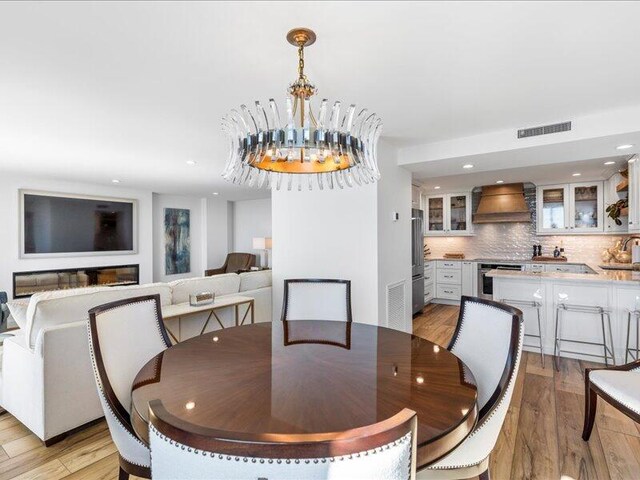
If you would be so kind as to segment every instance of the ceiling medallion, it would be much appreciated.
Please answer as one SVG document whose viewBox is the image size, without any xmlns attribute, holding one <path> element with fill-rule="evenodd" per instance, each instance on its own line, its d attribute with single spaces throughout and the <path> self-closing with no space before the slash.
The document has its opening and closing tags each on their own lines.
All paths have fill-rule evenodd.
<svg viewBox="0 0 640 480">
<path fill-rule="evenodd" d="M 304 73 L 304 48 L 313 44 L 316 39 L 315 32 L 305 28 L 296 28 L 287 33 L 287 41 L 298 48 L 298 79 L 289 86 L 284 118 L 281 117 L 275 100 L 270 98 L 267 109 L 256 100 L 254 112 L 242 104 L 239 110 L 231 110 L 222 120 L 223 130 L 229 135 L 230 151 L 223 177 L 235 184 L 289 190 L 314 189 L 314 182 L 320 190 L 372 183 L 381 178 L 377 163 L 377 142 L 381 133 L 382 121 L 376 114 L 363 109 L 356 115 L 356 107 L 353 103 L 341 114 L 341 102 L 337 101 L 331 106 L 326 98 L 321 101 L 316 115 L 311 104 L 311 98 L 317 90 Z"/>
</svg>

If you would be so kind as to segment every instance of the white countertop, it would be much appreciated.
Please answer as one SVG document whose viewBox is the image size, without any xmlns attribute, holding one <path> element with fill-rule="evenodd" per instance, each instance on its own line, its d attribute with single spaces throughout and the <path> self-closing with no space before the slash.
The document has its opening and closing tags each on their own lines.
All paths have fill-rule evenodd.
<svg viewBox="0 0 640 480">
<path fill-rule="evenodd" d="M 487 276 L 495 278 L 509 278 L 509 280 L 538 278 L 546 280 L 579 281 L 624 284 L 640 286 L 640 271 L 635 271 L 605 270 L 596 265 L 582 263 L 596 272 L 595 274 L 577 273 L 549 272 L 516 271 L 508 270 L 492 270 L 487 273 Z M 539 262 L 542 263 L 557 263 L 555 262 Z"/>
</svg>

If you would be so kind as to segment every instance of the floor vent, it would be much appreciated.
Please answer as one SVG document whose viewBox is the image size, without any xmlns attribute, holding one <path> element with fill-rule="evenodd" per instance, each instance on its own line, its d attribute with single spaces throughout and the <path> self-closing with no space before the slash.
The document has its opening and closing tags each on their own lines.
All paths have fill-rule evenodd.
<svg viewBox="0 0 640 480">
<path fill-rule="evenodd" d="M 406 330 L 405 309 L 405 281 L 401 281 L 387 286 L 387 327 L 398 330 L 404 331 Z"/>
<path fill-rule="evenodd" d="M 566 122 L 542 126 L 523 129 L 518 130 L 517 135 L 518 138 L 524 138 L 555 133 L 563 132 L 571 130 L 571 121 Z"/>
</svg>

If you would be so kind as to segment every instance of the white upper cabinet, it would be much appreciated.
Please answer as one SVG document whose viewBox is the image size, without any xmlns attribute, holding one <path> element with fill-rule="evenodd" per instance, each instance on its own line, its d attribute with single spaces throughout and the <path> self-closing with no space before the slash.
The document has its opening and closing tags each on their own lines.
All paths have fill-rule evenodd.
<svg viewBox="0 0 640 480">
<path fill-rule="evenodd" d="M 569 186 L 566 184 L 557 185 L 541 186 L 537 188 L 537 229 L 539 233 L 553 233 L 557 234 L 562 233 L 569 229 Z"/>
<path fill-rule="evenodd" d="M 425 235 L 435 236 L 440 235 L 454 236 L 455 235 L 468 235 L 472 232 L 471 221 L 471 193 L 453 193 L 447 194 L 428 196 L 424 197 L 423 204 L 426 219 L 425 226 Z"/>
<path fill-rule="evenodd" d="M 416 208 L 417 209 L 421 208 L 420 201 L 421 203 L 421 190 L 419 186 L 415 185 L 412 184 L 412 208 Z"/>
<path fill-rule="evenodd" d="M 604 231 L 603 181 L 541 186 L 537 187 L 537 233 L 563 234 L 586 233 L 595 233 Z"/>
<path fill-rule="evenodd" d="M 595 182 L 590 182 L 570 184 L 570 229 L 573 233 L 604 232 L 603 181 L 597 181 Z"/>
</svg>

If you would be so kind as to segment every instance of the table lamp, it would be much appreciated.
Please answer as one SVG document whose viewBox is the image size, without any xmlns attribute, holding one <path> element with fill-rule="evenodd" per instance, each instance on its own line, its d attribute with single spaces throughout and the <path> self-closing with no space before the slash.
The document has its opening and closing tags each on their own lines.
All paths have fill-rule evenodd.
<svg viewBox="0 0 640 480">
<path fill-rule="evenodd" d="M 272 239 L 265 237 L 253 237 L 253 249 L 260 250 L 264 250 L 264 258 L 262 264 L 262 268 L 268 268 L 268 252 L 272 247 Z"/>
</svg>

